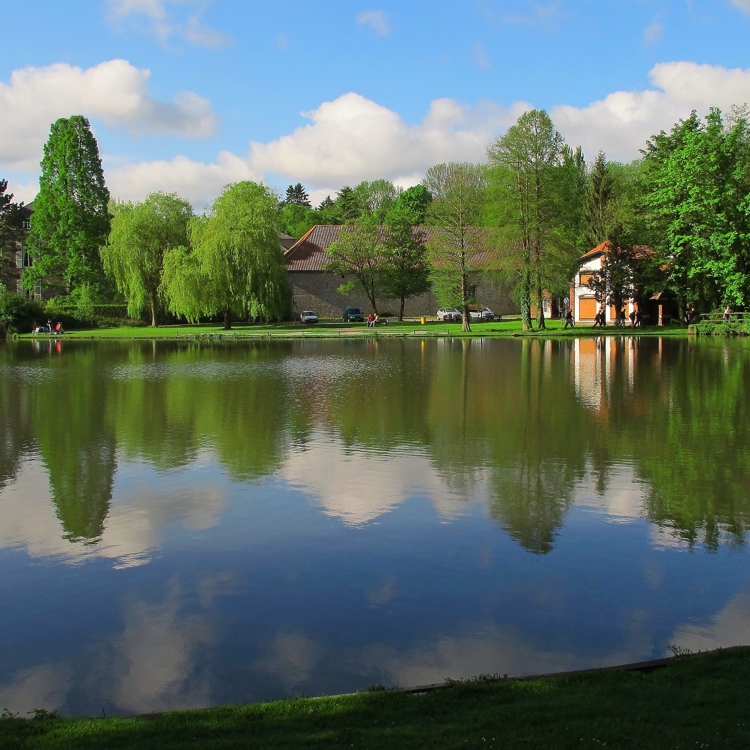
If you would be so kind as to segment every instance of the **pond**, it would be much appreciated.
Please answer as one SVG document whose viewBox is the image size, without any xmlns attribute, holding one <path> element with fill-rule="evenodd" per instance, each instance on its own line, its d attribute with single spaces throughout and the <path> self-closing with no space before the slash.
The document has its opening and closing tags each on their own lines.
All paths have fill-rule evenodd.
<svg viewBox="0 0 750 750">
<path fill-rule="evenodd" d="M 630 662 L 668 655 L 670 646 L 694 650 L 750 643 L 750 558 L 746 545 L 750 516 L 750 347 L 744 342 L 609 337 L 574 340 L 402 340 L 262 342 L 237 344 L 18 342 L 0 347 L 0 707 L 19 713 L 42 707 L 73 715 L 127 714 L 358 690 L 375 684 L 408 686 L 486 674 L 532 674 Z"/>
</svg>

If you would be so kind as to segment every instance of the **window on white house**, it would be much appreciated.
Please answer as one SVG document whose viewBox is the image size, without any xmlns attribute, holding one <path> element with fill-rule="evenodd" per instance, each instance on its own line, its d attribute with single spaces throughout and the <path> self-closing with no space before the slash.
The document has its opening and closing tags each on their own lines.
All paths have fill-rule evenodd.
<svg viewBox="0 0 750 750">
<path fill-rule="evenodd" d="M 28 230 L 27 231 L 31 229 L 31 226 L 30 219 L 24 219 L 22 225 L 24 230 Z"/>
</svg>

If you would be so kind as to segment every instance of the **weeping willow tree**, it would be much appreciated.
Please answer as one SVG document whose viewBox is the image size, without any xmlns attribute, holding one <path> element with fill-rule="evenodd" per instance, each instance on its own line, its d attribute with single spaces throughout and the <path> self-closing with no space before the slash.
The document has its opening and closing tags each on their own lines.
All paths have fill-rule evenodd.
<svg viewBox="0 0 750 750">
<path fill-rule="evenodd" d="M 166 254 L 164 264 L 163 291 L 169 310 L 195 323 L 202 316 L 223 315 L 225 328 L 230 329 L 233 319 L 251 316 L 265 320 L 283 317 L 289 310 L 290 292 L 278 237 L 279 202 L 277 196 L 262 184 L 246 181 L 227 186 L 204 216 L 192 219 L 189 225 L 190 248 L 177 248 Z"/>
<path fill-rule="evenodd" d="M 110 204 L 111 228 L 108 243 L 100 251 L 106 273 L 113 278 L 119 291 L 124 295 L 128 308 L 128 314 L 135 318 L 148 308 L 152 326 L 158 325 L 164 257 L 171 249 L 187 246 L 187 231 L 188 223 L 193 214 L 190 203 L 175 194 L 153 193 L 140 203 L 114 201 Z"/>
</svg>

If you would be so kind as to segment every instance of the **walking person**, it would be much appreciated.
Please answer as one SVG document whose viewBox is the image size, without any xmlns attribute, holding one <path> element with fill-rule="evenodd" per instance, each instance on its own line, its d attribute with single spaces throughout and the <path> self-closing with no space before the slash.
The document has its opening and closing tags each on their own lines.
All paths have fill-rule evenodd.
<svg viewBox="0 0 750 750">
<path fill-rule="evenodd" d="M 723 322 L 728 323 L 730 322 L 731 310 L 731 308 L 728 304 L 724 311 L 723 318 Z"/>
<path fill-rule="evenodd" d="M 570 328 L 574 328 L 574 320 L 572 312 L 569 308 L 566 314 L 565 319 L 564 329 Z"/>
</svg>

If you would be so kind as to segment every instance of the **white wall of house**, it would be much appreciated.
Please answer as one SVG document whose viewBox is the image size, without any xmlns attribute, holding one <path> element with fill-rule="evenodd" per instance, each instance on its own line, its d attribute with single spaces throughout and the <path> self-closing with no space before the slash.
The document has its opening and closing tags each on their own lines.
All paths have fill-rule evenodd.
<svg viewBox="0 0 750 750">
<path fill-rule="evenodd" d="M 596 300 L 594 293 L 587 284 L 587 279 L 601 269 L 604 256 L 603 251 L 587 259 L 581 264 L 571 286 L 571 308 L 576 323 L 589 323 L 593 324 L 595 316 L 600 306 Z M 614 324 L 616 314 L 612 306 L 606 305 L 605 310 L 605 321 L 609 324 Z M 631 299 L 625 303 L 625 315 L 629 316 L 634 309 L 634 304 Z"/>
</svg>

